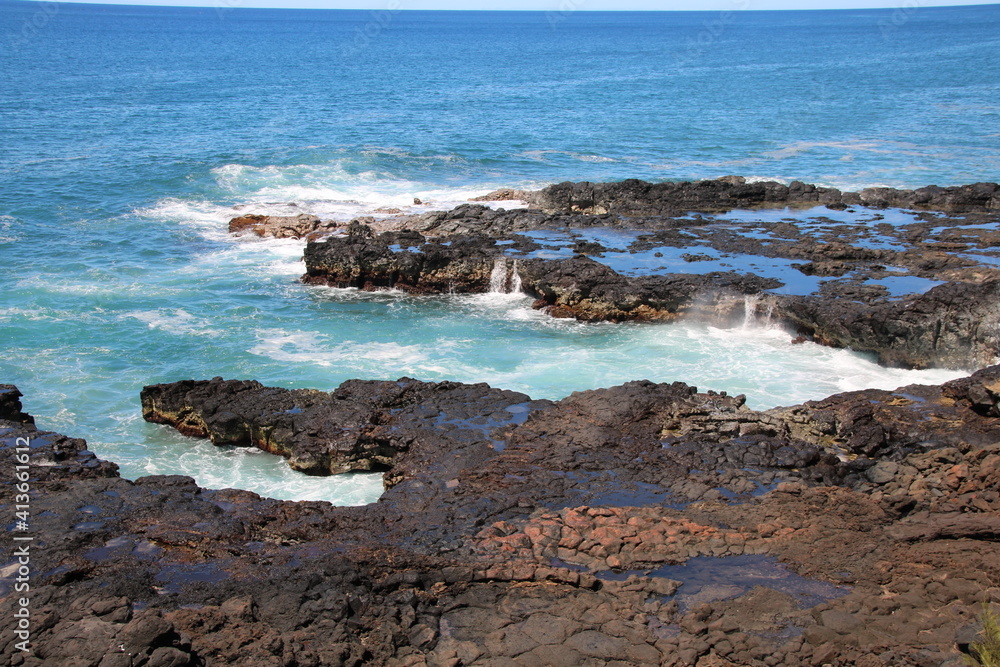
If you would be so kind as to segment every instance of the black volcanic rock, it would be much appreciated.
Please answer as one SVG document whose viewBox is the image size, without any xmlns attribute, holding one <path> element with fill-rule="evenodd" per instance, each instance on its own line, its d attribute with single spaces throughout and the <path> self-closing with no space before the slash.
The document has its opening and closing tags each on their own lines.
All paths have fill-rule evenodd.
<svg viewBox="0 0 1000 667">
<path fill-rule="evenodd" d="M 565 260 L 517 259 L 506 257 L 494 240 L 473 235 L 452 237 L 447 244 L 435 242 L 424 243 L 417 251 L 390 249 L 390 242 L 398 239 L 398 233 L 387 232 L 377 238 L 335 237 L 307 244 L 305 256 L 307 272 L 302 279 L 304 283 L 342 287 L 357 287 L 368 290 L 394 288 L 413 293 L 456 293 L 488 291 L 499 263 L 502 290 L 510 290 L 512 284 L 519 281 L 522 291 L 538 300 L 536 306 L 558 317 L 571 317 L 586 321 L 663 321 L 694 313 L 707 320 L 730 322 L 743 315 L 743 296 L 781 285 L 779 281 L 729 272 L 718 272 L 706 275 L 678 274 L 663 276 L 627 277 L 584 255 L 576 255 Z"/>
<path fill-rule="evenodd" d="M 33 418 L 22 411 L 22 406 L 20 399 L 23 395 L 14 385 L 0 384 L 0 419 L 3 419 L 17 422 L 34 423 Z"/>
<path fill-rule="evenodd" d="M 830 210 L 844 210 L 852 206 L 879 208 L 903 208 L 951 213 L 995 212 L 1000 209 L 1000 184 L 980 183 L 947 187 L 929 186 L 912 190 L 877 187 L 851 193 L 794 180 L 787 185 L 772 181 L 749 182 L 742 176 L 727 176 L 712 180 L 652 183 L 635 179 L 607 183 L 564 182 L 536 191 L 502 190 L 471 201 L 519 200 L 529 204 L 529 209 L 494 209 L 475 203 L 463 204 L 451 210 L 396 216 L 378 220 L 373 217 L 359 218 L 359 224 L 371 224 L 383 232 L 407 229 L 434 236 L 474 234 L 500 237 L 529 230 L 618 225 L 621 217 L 645 218 L 655 226 L 668 226 L 671 218 L 690 213 L 716 213 L 742 209 L 827 206 Z M 313 215 L 283 216 L 247 214 L 232 219 L 229 224 L 230 233 L 287 238 L 313 238 L 333 232 L 342 225 L 333 221 L 324 221 Z"/>
<path fill-rule="evenodd" d="M 409 442 L 386 462 L 397 481 L 375 505 L 339 509 L 326 503 L 278 501 L 240 490 L 203 490 L 188 476 L 151 476 L 129 482 L 109 467 L 95 476 L 84 445 L 58 450 L 65 437 L 37 432 L 29 423 L 0 420 L 0 465 L 13 467 L 18 438 L 32 438 L 31 499 L 31 652 L 23 655 L 9 632 L 0 643 L 0 654 L 11 664 L 277 665 L 558 664 L 694 665 L 706 654 L 739 666 L 828 663 L 909 664 L 942 663 L 957 655 L 954 644 L 987 599 L 997 600 L 991 582 L 1000 570 L 995 542 L 1000 501 L 999 366 L 944 385 L 852 392 L 788 408 L 750 411 L 741 397 L 641 381 L 548 402 L 475 384 L 349 381 L 333 393 L 267 388 L 255 382 L 185 382 L 149 387 L 142 396 L 188 432 L 208 429 L 229 442 L 293 416 L 304 429 L 324 429 L 338 450 L 336 427 Z M 12 619 L 18 604 L 12 569 L 0 575 L 0 613 Z M 4 542 L 0 552 L 11 563 L 13 548 Z"/>
<path fill-rule="evenodd" d="M 417 251 L 405 250 L 395 252 L 388 246 L 399 239 L 398 234 L 388 233 L 377 238 L 354 235 L 343 237 L 330 237 L 322 241 L 308 243 L 305 253 L 307 272 L 302 282 L 340 287 L 356 287 L 369 290 L 384 288 L 394 288 L 413 293 L 485 292 L 489 290 L 491 274 L 500 252 L 492 240 L 474 236 L 457 237 L 447 244 L 430 242 L 421 245 Z"/>
<path fill-rule="evenodd" d="M 990 184 L 910 191 L 878 190 L 858 198 L 856 203 L 922 203 L 965 212 L 959 220 L 934 212 L 908 213 L 890 224 L 883 213 L 850 211 L 846 221 L 813 211 L 800 225 L 794 219 L 756 220 L 752 213 L 735 219 L 686 214 L 690 209 L 715 210 L 763 205 L 774 200 L 810 205 L 833 198 L 833 191 L 795 182 L 787 187 L 728 178 L 694 183 L 652 184 L 636 181 L 606 184 L 559 184 L 541 192 L 554 203 L 552 210 L 494 210 L 470 204 L 448 211 L 372 222 L 382 235 L 355 220 L 352 234 L 308 243 L 305 283 L 372 290 L 392 288 L 421 295 L 521 290 L 550 315 L 591 322 L 666 321 L 688 318 L 723 326 L 753 320 L 756 306 L 769 322 L 822 344 L 876 353 L 882 363 L 894 366 L 972 368 L 992 363 L 999 355 L 1000 310 L 996 308 L 1000 235 Z M 748 268 L 702 273 L 668 273 L 679 257 L 689 264 L 708 262 Z M 671 254 L 660 267 L 648 256 L 627 276 L 611 268 L 630 254 L 652 252 L 656 259 Z M 604 228 L 625 247 L 612 249 L 587 237 L 590 228 Z M 553 234 L 532 237 L 522 233 L 531 230 L 552 230 Z"/>
<path fill-rule="evenodd" d="M 563 260 L 528 260 L 518 263 L 523 292 L 538 299 L 536 306 L 557 317 L 569 317 L 590 322 L 669 321 L 685 316 L 716 323 L 731 324 L 744 316 L 744 296 L 780 286 L 779 281 L 729 272 L 717 272 L 704 275 L 678 274 L 631 277 L 623 276 L 597 261 L 581 255 Z"/>
<path fill-rule="evenodd" d="M 527 416 L 527 410 L 544 404 L 519 393 L 490 388 L 486 384 L 426 383 L 406 378 L 393 382 L 349 381 L 330 394 L 309 390 L 289 390 L 265 387 L 256 382 L 215 380 L 185 382 L 145 386 L 140 395 L 145 420 L 170 425 L 186 435 L 209 438 L 216 445 L 253 446 L 287 458 L 291 467 L 310 474 L 325 475 L 344 472 L 393 469 L 386 477 L 387 484 L 392 485 L 413 474 L 421 461 L 435 454 L 436 448 L 447 447 L 457 461 L 479 460 L 494 455 L 490 431 Z M 508 407 L 524 405 L 524 411 L 508 412 Z"/>
<path fill-rule="evenodd" d="M 730 176 L 714 180 L 687 182 L 650 183 L 634 179 L 611 183 L 567 182 L 551 186 L 531 194 L 529 202 L 548 213 L 570 213 L 611 214 L 625 216 L 668 216 L 691 212 L 722 212 L 736 209 L 823 205 L 841 209 L 853 204 L 877 208 L 900 207 L 951 212 L 990 211 L 1000 210 L 1000 186 L 992 182 L 943 188 L 931 186 L 914 190 L 900 190 L 889 188 L 869 188 L 858 193 L 846 192 L 794 181 L 787 186 L 773 181 L 748 183 L 743 177 Z"/>
<path fill-rule="evenodd" d="M 534 195 L 531 203 L 548 212 L 606 214 L 629 216 L 671 216 L 691 211 L 708 212 L 719 212 L 738 208 L 773 207 L 794 203 L 808 203 L 825 204 L 839 202 L 842 196 L 838 190 L 813 186 L 795 182 L 788 186 L 773 182 L 748 183 L 740 177 L 729 177 L 721 179 L 690 182 L 650 183 L 634 179 L 611 183 L 567 182 L 547 187 Z"/>
<path fill-rule="evenodd" d="M 796 325 L 820 343 L 876 353 L 884 365 L 911 367 L 957 367 L 982 366 L 993 362 L 1000 354 L 1000 281 L 992 280 L 981 283 L 954 282 L 940 285 L 921 295 L 913 295 L 901 300 L 868 303 L 838 298 L 808 297 L 786 298 L 776 302 L 776 311 L 780 318 Z"/>
</svg>

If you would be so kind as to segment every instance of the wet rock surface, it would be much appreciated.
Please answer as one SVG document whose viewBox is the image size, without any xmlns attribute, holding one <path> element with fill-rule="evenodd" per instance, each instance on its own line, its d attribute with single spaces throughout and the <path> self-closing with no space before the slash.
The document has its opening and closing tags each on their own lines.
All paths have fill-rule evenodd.
<svg viewBox="0 0 1000 667">
<path fill-rule="evenodd" d="M 33 423 L 31 416 L 21 411 L 22 406 L 20 400 L 23 395 L 14 385 L 4 384 L 0 384 L 0 419 L 23 422 Z"/>
<path fill-rule="evenodd" d="M 422 449 L 425 441 L 452 446 L 451 459 L 439 461 L 455 471 L 482 461 L 502 442 L 490 438 L 491 432 L 500 427 L 525 420 L 531 411 L 547 405 L 549 401 L 534 401 L 520 393 L 491 388 L 486 384 L 468 385 L 453 382 L 427 383 L 404 377 L 395 382 L 349 381 L 330 394 L 309 390 L 288 390 L 266 387 L 255 381 L 226 381 L 219 378 L 208 381 L 194 381 L 146 386 L 140 395 L 145 420 L 171 425 L 185 435 L 208 438 L 216 445 L 252 446 L 286 457 L 293 468 L 316 476 L 345 472 L 393 469 L 391 479 L 396 483 L 416 472 L 427 455 Z"/>
<path fill-rule="evenodd" d="M 587 321 L 671 321 L 685 316 L 725 327 L 763 315 L 797 337 L 877 355 L 881 364 L 906 367 L 980 368 L 1000 359 L 1000 185 L 990 183 L 902 190 L 876 187 L 853 193 L 801 183 L 752 182 L 733 176 L 714 180 L 654 184 L 633 180 L 614 183 L 562 183 L 534 192 L 503 190 L 476 199 L 498 203 L 516 200 L 529 207 L 506 210 L 471 202 L 450 210 L 411 215 L 383 214 L 358 218 L 345 225 L 303 213 L 296 216 L 243 215 L 230 221 L 230 231 L 266 236 L 307 238 L 305 284 L 371 290 L 395 289 L 412 294 L 523 292 L 550 315 Z"/>
<path fill-rule="evenodd" d="M 875 353 L 882 364 L 909 367 L 977 368 L 994 362 L 1000 353 L 1000 224 L 995 213 L 955 219 L 924 213 L 844 211 L 837 220 L 814 210 L 807 216 L 772 215 L 763 220 L 751 213 L 724 219 L 701 216 L 674 219 L 548 214 L 529 211 L 502 212 L 469 205 L 444 214 L 458 224 L 445 236 L 428 236 L 414 229 L 378 232 L 355 220 L 350 234 L 308 243 L 305 253 L 307 284 L 370 290 L 395 289 L 414 294 L 520 292 L 535 299 L 534 306 L 554 316 L 590 321 L 670 321 L 685 317 L 725 326 L 761 319 L 823 344 Z"/>
<path fill-rule="evenodd" d="M 124 481 L 112 464 L 97 461 L 81 441 L 37 430 L 24 416 L 16 396 L 6 399 L 0 430 L 0 459 L 13 470 L 19 446 L 30 449 L 31 493 L 31 566 L 32 653 L 21 653 L 8 632 L 0 642 L 3 658 L 13 665 L 366 665 L 958 665 L 981 600 L 999 601 L 1000 366 L 943 385 L 847 393 L 797 406 L 753 412 L 740 397 L 699 391 L 686 385 L 636 382 L 547 402 L 477 384 L 349 381 L 332 393 L 267 388 L 253 382 L 215 380 L 150 386 L 143 393 L 144 415 L 221 443 L 266 445 L 281 440 L 293 459 L 299 449 L 314 457 L 323 433 L 331 451 L 356 464 L 388 442 L 394 451 L 382 463 L 388 489 L 379 503 L 339 509 L 327 503 L 276 501 L 246 491 L 201 489 L 188 477 L 157 476 Z M 15 609 L 16 556 L 5 540 L 0 585 L 4 618 Z M 13 497 L 13 478 L 6 478 L 5 504 Z"/>
<path fill-rule="evenodd" d="M 832 211 L 840 211 L 856 206 L 876 209 L 901 208 L 953 214 L 1000 212 L 1000 184 L 982 183 L 944 187 L 933 185 L 913 190 L 901 190 L 879 187 L 850 192 L 794 181 L 787 185 L 771 181 L 750 181 L 740 176 L 727 176 L 718 179 L 687 182 L 651 183 L 634 179 L 608 183 L 564 182 L 534 192 L 504 188 L 470 200 L 495 203 L 513 201 L 528 206 L 527 210 L 495 210 L 475 203 L 460 206 L 452 210 L 397 216 L 398 209 L 377 209 L 372 212 L 381 216 L 364 216 L 360 221 L 388 230 L 410 229 L 435 235 L 466 233 L 489 233 L 500 235 L 535 229 L 564 227 L 613 226 L 623 217 L 649 219 L 636 224 L 668 227 L 671 219 L 681 218 L 691 213 L 719 213 L 742 209 L 805 208 L 823 206 Z M 228 227 L 231 233 L 253 232 L 258 235 L 303 238 L 315 232 L 328 232 L 341 225 L 304 213 L 294 216 L 272 216 L 249 213 L 232 219 Z"/>
<path fill-rule="evenodd" d="M 303 213 L 296 216 L 274 216 L 255 214 L 249 214 L 237 217 L 230 220 L 228 227 L 230 233 L 239 235 L 251 233 L 259 237 L 290 238 L 303 238 L 313 233 L 329 232 L 334 230 L 339 226 L 331 221 L 323 221 L 317 216 Z"/>
<path fill-rule="evenodd" d="M 598 213 L 612 213 L 629 216 L 669 215 L 691 211 L 711 212 L 754 207 L 769 208 L 788 205 L 828 205 L 835 209 L 855 205 L 883 208 L 891 207 L 954 212 L 1000 210 L 1000 186 L 994 183 L 981 183 L 951 187 L 930 186 L 914 190 L 899 190 L 891 188 L 868 188 L 858 192 L 844 192 L 795 181 L 787 185 L 771 181 L 749 182 L 740 176 L 728 176 L 714 180 L 655 184 L 633 179 L 612 183 L 567 182 L 551 186 L 531 194 L 530 202 L 547 211 Z"/>
</svg>

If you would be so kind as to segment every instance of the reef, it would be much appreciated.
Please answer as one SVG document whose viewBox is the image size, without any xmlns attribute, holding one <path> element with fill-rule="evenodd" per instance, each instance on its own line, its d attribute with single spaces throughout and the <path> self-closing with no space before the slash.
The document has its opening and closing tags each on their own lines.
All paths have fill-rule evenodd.
<svg viewBox="0 0 1000 667">
<path fill-rule="evenodd" d="M 901 208 L 953 214 L 994 213 L 1000 210 L 1000 183 L 982 183 L 945 187 L 933 185 L 913 190 L 877 187 L 851 192 L 794 181 L 787 185 L 772 181 L 750 181 L 740 176 L 727 176 L 722 178 L 689 182 L 651 183 L 635 179 L 607 183 L 565 182 L 534 191 L 504 188 L 470 200 L 474 202 L 519 202 L 527 205 L 528 211 L 503 212 L 499 215 L 488 215 L 481 223 L 470 219 L 481 219 L 477 206 L 463 206 L 451 211 L 436 211 L 419 215 L 384 216 L 378 221 L 396 229 L 411 229 L 446 234 L 458 231 L 481 231 L 485 222 L 500 234 L 562 224 L 573 227 L 573 217 L 586 226 L 588 218 L 614 224 L 622 218 L 676 218 L 692 213 L 720 213 L 742 209 L 807 208 L 825 206 L 832 210 L 844 210 L 853 206 L 876 209 Z M 229 231 L 236 234 L 251 231 L 259 236 L 304 237 L 314 232 L 328 231 L 339 226 L 334 221 L 322 221 L 316 216 L 303 213 L 297 216 L 240 215 L 230 222 Z"/>
<path fill-rule="evenodd" d="M 470 202 L 448 211 L 358 218 L 345 225 L 306 216 L 262 219 L 255 232 L 284 234 L 307 217 L 304 284 L 424 294 L 519 292 L 534 299 L 534 307 L 551 315 L 591 322 L 668 322 L 683 318 L 725 327 L 759 318 L 786 329 L 794 338 L 874 354 L 884 366 L 978 369 L 1000 359 L 1000 186 L 988 183 L 946 188 L 931 186 L 911 191 L 875 188 L 852 194 L 805 184 L 749 183 L 739 176 L 691 183 L 564 183 L 533 192 L 502 190 L 477 199 L 522 202 L 527 208 L 503 209 Z M 238 228 L 253 215 L 233 220 Z"/>
<path fill-rule="evenodd" d="M 843 192 L 835 188 L 821 187 L 796 181 L 786 185 L 772 181 L 749 182 L 741 176 L 728 176 L 719 179 L 688 182 L 649 183 L 633 179 L 611 183 L 562 183 L 528 194 L 529 201 L 543 210 L 569 212 L 610 213 L 627 216 L 671 215 L 693 211 L 714 212 L 745 208 L 764 208 L 825 205 L 835 209 L 859 206 L 878 208 L 896 207 L 953 213 L 1000 210 L 1000 184 L 984 183 L 947 187 L 929 186 L 913 190 L 902 190 L 884 187 L 867 188 L 857 192 Z"/>
<path fill-rule="evenodd" d="M 536 191 L 500 190 L 475 199 L 496 204 L 515 200 L 526 208 L 503 209 L 472 202 L 447 211 L 359 217 L 346 225 L 304 214 L 292 218 L 248 214 L 232 220 L 231 231 L 307 239 L 305 284 L 369 290 L 395 289 L 412 294 L 521 292 L 549 315 L 591 322 L 666 322 L 686 318 L 724 327 L 762 317 L 798 339 L 875 354 L 884 366 L 977 369 L 1000 360 L 1000 187 L 991 183 L 909 190 L 873 188 L 851 193 L 802 183 L 752 182 L 733 176 L 713 180 L 656 184 L 633 180 L 611 183 L 562 183 Z"/>
<path fill-rule="evenodd" d="M 305 284 L 369 290 L 394 289 L 413 294 L 519 292 L 534 298 L 534 307 L 555 316 L 588 321 L 672 321 L 683 318 L 729 327 L 759 317 L 818 343 L 876 354 L 882 364 L 893 366 L 975 368 L 994 363 L 1000 352 L 1000 270 L 988 264 L 993 255 L 976 256 L 967 245 L 940 250 L 929 240 L 911 240 L 907 250 L 873 250 L 852 244 L 845 229 L 835 232 L 839 240 L 831 241 L 804 234 L 798 238 L 762 241 L 735 233 L 730 225 L 700 228 L 677 243 L 677 233 L 631 234 L 627 248 L 607 249 L 584 234 L 536 240 L 519 234 L 508 241 L 472 233 L 426 239 L 416 231 L 376 233 L 357 223 L 353 233 L 307 243 Z M 659 262 L 665 253 L 672 253 L 687 271 L 622 274 L 608 265 L 614 262 Z M 741 271 L 730 267 L 753 262 Z M 996 230 L 976 229 L 997 236 Z M 903 233 L 918 234 L 908 226 Z M 1000 240 L 989 238 L 989 248 Z M 564 256 L 546 258 L 555 251 Z"/>
<path fill-rule="evenodd" d="M 640 381 L 545 402 L 482 384 L 350 381 L 331 393 L 265 387 L 256 382 L 225 380 L 187 381 L 146 387 L 141 396 L 144 417 L 221 445 L 255 446 L 286 456 L 292 464 L 315 474 L 381 469 L 387 488 L 379 502 L 363 507 L 272 500 L 246 491 L 202 489 L 188 476 L 121 478 L 113 464 L 96 459 L 81 440 L 38 430 L 22 409 L 16 387 L 0 387 L 0 459 L 12 470 L 20 447 L 29 449 L 30 501 L 31 574 L 31 654 L 20 653 L 10 632 L 0 640 L 0 653 L 13 665 L 661 665 L 959 665 L 977 630 L 975 619 L 982 601 L 1000 601 L 1000 442 L 1000 366 L 943 385 L 851 392 L 787 408 L 751 411 L 741 396 Z M 17 569 L 10 542 L 5 542 L 0 597 L 4 618 L 14 618 Z M 4 499 L 13 498 L 13 478 L 6 476 Z"/>
</svg>

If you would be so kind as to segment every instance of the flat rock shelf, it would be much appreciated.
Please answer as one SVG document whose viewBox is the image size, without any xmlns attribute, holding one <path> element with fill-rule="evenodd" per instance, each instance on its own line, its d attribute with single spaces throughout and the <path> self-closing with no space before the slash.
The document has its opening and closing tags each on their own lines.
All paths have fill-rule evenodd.
<svg viewBox="0 0 1000 667">
<path fill-rule="evenodd" d="M 1000 350 L 1000 185 L 986 183 L 950 188 L 929 187 L 913 191 L 873 189 L 851 194 L 804 184 L 749 183 L 740 176 L 692 183 L 565 183 L 534 192 L 501 191 L 487 195 L 505 203 L 516 197 L 528 208 L 493 208 L 477 203 L 420 215 L 357 218 L 344 226 L 316 218 L 298 234 L 307 237 L 304 283 L 371 290 L 396 289 L 417 295 L 517 291 L 535 298 L 535 307 L 552 315 L 592 322 L 699 320 L 726 327 L 761 316 L 804 340 L 875 354 L 883 365 L 916 368 L 979 368 L 995 362 Z M 288 232 L 287 219 L 261 218 L 253 228 L 258 234 Z M 248 229 L 245 217 L 230 225 L 235 232 Z"/>
<path fill-rule="evenodd" d="M 149 386 L 142 392 L 143 416 L 220 444 L 262 447 L 317 475 L 360 468 L 383 470 L 386 490 L 379 502 L 363 507 L 271 500 L 239 489 L 209 490 L 182 476 L 118 477 L 116 465 L 94 458 L 83 441 L 35 429 L 12 385 L 0 390 L 0 457 L 13 469 L 18 446 L 30 442 L 33 656 L 21 660 L 11 637 L 1 646 L 10 664 L 194 664 L 323 665 L 333 664 L 800 665 L 805 664 L 958 665 L 973 636 L 980 601 L 998 599 L 1000 511 L 1000 365 L 942 385 L 850 392 L 788 408 L 753 411 L 737 396 L 640 381 L 547 402 L 481 384 L 349 381 L 332 393 L 274 388 L 221 378 Z M 4 614 L 13 613 L 15 569 L 6 568 L 2 581 Z"/>
</svg>

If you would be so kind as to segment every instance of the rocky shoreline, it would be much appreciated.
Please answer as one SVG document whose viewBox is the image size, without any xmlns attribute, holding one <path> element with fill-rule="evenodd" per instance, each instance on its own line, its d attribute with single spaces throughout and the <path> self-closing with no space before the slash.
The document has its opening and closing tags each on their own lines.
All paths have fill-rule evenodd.
<svg viewBox="0 0 1000 667">
<path fill-rule="evenodd" d="M 559 184 L 538 192 L 499 191 L 486 197 L 519 198 L 538 208 L 503 210 L 475 204 L 419 215 L 356 219 L 336 234 L 313 227 L 301 232 L 310 238 L 305 249 L 305 284 L 369 290 L 397 289 L 415 295 L 517 290 L 535 299 L 535 307 L 552 315 L 591 322 L 664 321 L 688 318 L 725 326 L 754 317 L 756 309 L 797 337 L 877 355 L 881 364 L 905 367 L 981 368 L 1000 358 L 1000 186 L 989 184 L 904 191 L 874 189 L 852 194 L 800 184 L 752 183 L 733 177 L 715 181 L 657 184 L 639 182 Z M 805 206 L 775 215 L 767 207 Z M 718 215 L 737 207 L 745 209 L 739 215 Z M 886 209 L 905 204 L 913 210 Z"/>
<path fill-rule="evenodd" d="M 79 438 L 38 430 L 12 385 L 0 385 L 0 460 L 29 468 L 30 596 L 31 653 L 21 651 L 12 632 L 0 638 L 0 652 L 10 665 L 108 667 L 388 665 L 392 666 L 617 665 L 955 667 L 966 663 L 982 603 L 1000 603 L 1000 365 L 1000 232 L 1000 185 L 846 192 L 800 184 L 753 183 L 729 177 L 694 183 L 559 184 L 538 192 L 499 191 L 483 200 L 526 203 L 511 211 L 471 202 L 449 211 L 361 218 L 345 226 L 307 214 L 285 218 L 248 214 L 231 222 L 232 233 L 306 239 L 304 284 L 423 294 L 520 291 L 551 316 L 596 321 L 666 322 L 689 317 L 723 326 L 755 319 L 786 327 L 792 337 L 874 353 L 885 365 L 984 368 L 971 376 L 936 386 L 850 392 L 790 407 L 754 411 L 738 396 L 643 380 L 548 401 L 478 383 L 350 380 L 331 393 L 267 387 L 253 380 L 188 380 L 145 387 L 140 396 L 143 418 L 222 446 L 254 447 L 285 458 L 293 469 L 312 476 L 381 471 L 386 492 L 377 503 L 361 507 L 273 500 L 237 489 L 203 489 L 187 476 L 120 477 L 116 464 L 98 459 Z M 0 608 L 8 620 L 22 606 L 18 555 L 8 541 L 0 568 Z M 4 498 L 14 498 L 19 480 L 7 475 Z"/>
<path fill-rule="evenodd" d="M 481 384 L 349 381 L 330 394 L 218 379 L 149 386 L 142 392 L 143 416 L 220 444 L 255 446 L 287 456 L 295 467 L 315 473 L 382 469 L 387 489 L 379 503 L 362 507 L 270 500 L 245 491 L 201 489 L 187 476 L 151 476 L 128 482 L 88 451 L 83 441 L 37 430 L 9 384 L 0 390 L 0 456 L 12 467 L 19 437 L 31 442 L 32 655 L 21 654 L 6 633 L 0 651 L 11 665 L 708 665 L 959 665 L 975 634 L 980 601 L 1000 602 L 1000 519 L 1000 366 L 942 385 L 853 392 L 788 408 L 750 411 L 741 397 L 639 381 L 547 402 Z M 12 618 L 14 570 L 4 566 L 0 607 Z"/>
<path fill-rule="evenodd" d="M 898 208 L 953 214 L 995 213 L 1000 210 L 1000 183 L 982 183 L 945 187 L 933 185 L 913 190 L 876 187 L 852 193 L 795 181 L 787 185 L 772 181 L 750 181 L 740 176 L 727 176 L 718 179 L 684 182 L 651 183 L 634 179 L 608 183 L 564 182 L 536 191 L 501 189 L 470 200 L 474 202 L 519 202 L 535 213 L 528 218 L 520 215 L 494 217 L 487 222 L 493 231 L 504 234 L 560 224 L 572 226 L 572 221 L 559 216 L 608 216 L 607 220 L 626 218 L 677 218 L 693 213 L 720 213 L 738 209 L 798 208 L 826 207 L 832 210 L 844 210 L 852 206 L 877 209 Z M 251 213 L 232 218 L 228 231 L 284 238 L 303 238 L 311 234 L 329 232 L 341 226 L 306 213 L 295 216 L 270 216 Z M 464 231 L 485 232 L 481 225 L 455 222 L 469 215 L 455 217 L 444 210 L 418 215 L 390 215 L 381 219 L 385 229 L 409 229 L 443 235 Z M 587 225 L 588 217 L 576 218 L 580 224 Z M 478 206 L 456 208 L 474 211 Z"/>
</svg>

